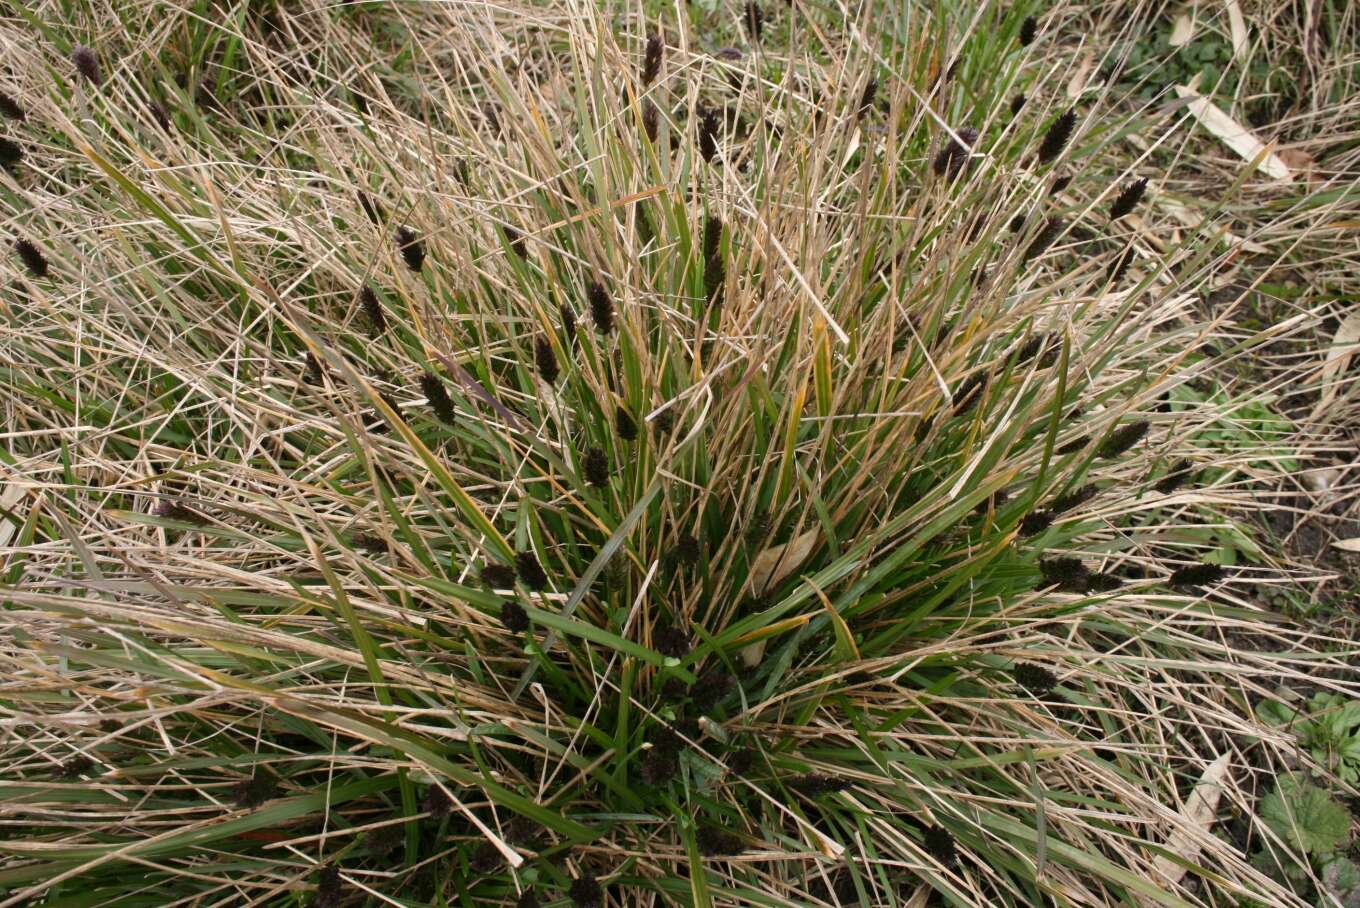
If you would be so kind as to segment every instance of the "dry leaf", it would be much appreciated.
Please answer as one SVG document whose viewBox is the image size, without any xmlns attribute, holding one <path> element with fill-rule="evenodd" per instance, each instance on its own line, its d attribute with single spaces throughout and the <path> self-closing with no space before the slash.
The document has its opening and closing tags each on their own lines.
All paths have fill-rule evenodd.
<svg viewBox="0 0 1360 908">
<path fill-rule="evenodd" d="M 1317 160 L 1308 152 L 1299 148 L 1290 148 L 1279 151 L 1278 155 L 1292 171 L 1300 175 L 1307 181 L 1315 181 L 1322 178 L 1317 169 Z"/>
<path fill-rule="evenodd" d="M 16 483 L 5 486 L 0 493 L 0 510 L 9 511 L 15 508 L 24 495 L 23 488 Z M 11 519 L 0 514 L 0 546 L 6 546 L 18 527 Z M 0 558 L 0 564 L 4 564 L 6 559 Z"/>
<path fill-rule="evenodd" d="M 768 638 L 763 638 L 750 644 L 739 651 L 739 657 L 743 665 L 747 668 L 754 668 L 758 666 L 762 660 Z"/>
<path fill-rule="evenodd" d="M 1227 775 L 1230 755 L 1224 754 L 1214 761 L 1205 771 L 1180 813 L 1180 822 L 1168 838 L 1165 848 L 1188 863 L 1194 863 L 1202 848 L 1197 838 L 1212 826 Z M 1165 856 L 1158 856 L 1152 865 L 1152 877 L 1160 883 L 1171 885 L 1179 881 L 1187 871 L 1185 867 Z"/>
<path fill-rule="evenodd" d="M 1176 16 L 1169 40 L 1169 45 L 1174 48 L 1181 47 L 1189 43 L 1193 36 L 1195 23 L 1193 14 L 1195 9 L 1191 7 L 1183 10 Z"/>
<path fill-rule="evenodd" d="M 1090 75 L 1094 68 L 1096 60 L 1094 50 L 1088 50 L 1075 70 L 1068 83 L 1066 89 L 1067 97 L 1072 100 L 1077 100 L 1081 96 L 1087 85 Z"/>
<path fill-rule="evenodd" d="M 1207 221 L 1207 219 L 1187 207 L 1164 196 L 1158 196 L 1156 202 L 1186 227 L 1197 230 L 1203 229 L 1216 233 L 1225 244 L 1258 254 L 1268 252 L 1268 248 L 1261 244 L 1240 237 L 1225 228 Z"/>
<path fill-rule="evenodd" d="M 1354 538 L 1339 540 L 1334 540 L 1332 543 L 1333 546 L 1344 551 L 1351 552 L 1360 553 L 1360 536 Z"/>
<path fill-rule="evenodd" d="M 1227 9 L 1234 55 L 1239 62 L 1245 60 L 1249 47 L 1249 38 L 1244 18 L 1238 0 L 1226 0 Z"/>
<path fill-rule="evenodd" d="M 759 553 L 753 561 L 750 571 L 752 593 L 757 596 L 762 595 L 789 575 L 808 557 L 817 545 L 819 531 L 812 529 L 796 537 L 786 544 L 770 547 Z"/>
<path fill-rule="evenodd" d="M 928 903 L 929 898 L 933 891 L 933 887 L 927 884 L 922 884 L 917 889 L 910 899 L 903 906 L 903 908 L 924 908 Z"/>
<path fill-rule="evenodd" d="M 1318 402 L 1313 409 L 1312 415 L 1315 419 L 1323 412 L 1335 397 L 1340 386 L 1337 380 L 1347 367 L 1360 342 L 1360 309 L 1349 315 L 1339 326 L 1328 351 L 1326 360 L 1322 368 L 1320 380 L 1321 390 Z"/>
<path fill-rule="evenodd" d="M 1175 86 L 1179 97 L 1192 99 L 1187 108 L 1205 128 L 1246 161 L 1253 162 L 1260 158 L 1261 169 L 1270 177 L 1281 180 L 1289 180 L 1293 174 L 1278 155 L 1267 151 L 1266 147 L 1252 131 L 1242 125 L 1190 86 Z"/>
</svg>

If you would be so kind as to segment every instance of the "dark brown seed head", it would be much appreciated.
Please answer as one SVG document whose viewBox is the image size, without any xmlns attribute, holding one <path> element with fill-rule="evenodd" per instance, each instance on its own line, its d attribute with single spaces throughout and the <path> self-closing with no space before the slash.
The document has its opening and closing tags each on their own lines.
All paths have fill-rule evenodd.
<svg viewBox="0 0 1360 908">
<path fill-rule="evenodd" d="M 1121 281 L 1132 262 L 1134 257 L 1134 248 L 1131 242 L 1124 251 L 1112 261 L 1109 271 L 1108 280 L 1112 289 Z"/>
<path fill-rule="evenodd" d="M 972 410 L 981 400 L 985 393 L 986 375 L 979 373 L 971 376 L 964 382 L 960 386 L 954 394 L 954 408 L 956 414 L 963 414 Z"/>
<path fill-rule="evenodd" d="M 422 809 L 435 819 L 442 819 L 450 814 L 453 804 L 448 794 L 438 785 L 431 785 L 426 792 L 422 802 Z"/>
<path fill-rule="evenodd" d="M 423 244 L 419 239 L 414 230 L 405 225 L 397 227 L 394 235 L 395 241 L 402 257 L 408 269 L 414 272 L 421 272 L 426 254 Z"/>
<path fill-rule="evenodd" d="M 84 755 L 79 755 L 63 762 L 57 768 L 57 775 L 59 779 L 70 780 L 75 779 L 91 770 L 95 765 L 92 759 Z"/>
<path fill-rule="evenodd" d="M 13 98 L 6 93 L 0 92 L 0 114 L 7 118 L 22 121 L 26 120 L 26 113 L 20 104 Z"/>
<path fill-rule="evenodd" d="M 1090 440 L 1088 435 L 1082 435 L 1060 446 L 1056 450 L 1057 454 L 1064 455 L 1083 449 Z"/>
<path fill-rule="evenodd" d="M 559 307 L 559 312 L 563 334 L 570 342 L 574 343 L 576 334 L 577 321 L 574 311 L 569 305 L 564 303 Z"/>
<path fill-rule="evenodd" d="M 1054 515 L 1049 512 L 1041 510 L 1036 510 L 1026 515 L 1022 520 L 1018 531 L 1022 537 L 1032 536 L 1047 530 L 1053 523 Z"/>
<path fill-rule="evenodd" d="M 641 766 L 641 775 L 644 782 L 651 786 L 661 786 L 673 781 L 678 774 L 678 761 L 674 751 L 654 746 L 647 751 Z"/>
<path fill-rule="evenodd" d="M 727 758 L 727 766 L 730 772 L 735 775 L 742 776 L 749 774 L 754 765 L 755 753 L 751 747 L 742 747 L 732 752 Z"/>
<path fill-rule="evenodd" d="M 662 411 L 655 416 L 652 422 L 654 432 L 657 438 L 660 439 L 671 434 L 675 426 L 675 412 L 672 407 Z"/>
<path fill-rule="evenodd" d="M 343 886 L 338 867 L 325 867 L 319 871 L 316 895 L 312 903 L 312 908 L 338 908 L 344 898 Z"/>
<path fill-rule="evenodd" d="M 609 465 L 607 456 L 601 447 L 592 447 L 587 450 L 584 459 L 582 469 L 584 477 L 590 485 L 600 488 L 607 486 L 609 481 Z"/>
<path fill-rule="evenodd" d="M 702 547 L 698 538 L 688 533 L 682 533 L 676 540 L 672 553 L 675 562 L 687 566 L 692 566 L 697 564 L 702 554 Z"/>
<path fill-rule="evenodd" d="M 1111 205 L 1110 214 L 1111 220 L 1116 220 L 1130 213 L 1134 210 L 1145 193 L 1148 182 L 1147 178 L 1141 178 L 1124 187 Z"/>
<path fill-rule="evenodd" d="M 71 61 L 79 75 L 92 84 L 96 86 L 102 84 L 103 78 L 100 65 L 95 51 L 85 45 L 78 45 L 72 50 Z"/>
<path fill-rule="evenodd" d="M 0 168 L 11 170 L 20 163 L 23 157 L 23 150 L 20 145 L 6 138 L 0 137 Z"/>
<path fill-rule="evenodd" d="M 1022 261 L 1027 262 L 1043 254 L 1056 240 L 1066 227 L 1065 222 L 1057 216 L 1048 218 L 1023 253 Z"/>
<path fill-rule="evenodd" d="M 516 570 L 513 566 L 496 563 L 488 563 L 480 570 L 480 577 L 483 583 L 495 589 L 505 589 L 513 587 L 517 578 Z"/>
<path fill-rule="evenodd" d="M 49 271 L 48 263 L 45 257 L 35 244 L 28 240 L 20 238 L 14 242 L 15 251 L 31 275 L 38 278 L 43 278 L 47 276 Z"/>
<path fill-rule="evenodd" d="M 1057 159 L 1069 141 L 1074 131 L 1077 119 L 1075 111 L 1069 110 L 1057 116 L 1048 129 L 1037 153 L 1039 163 L 1047 164 Z"/>
<path fill-rule="evenodd" d="M 1059 194 L 1069 186 L 1073 177 L 1069 174 L 1062 174 L 1054 179 L 1050 189 L 1050 195 L 1055 196 Z"/>
<path fill-rule="evenodd" d="M 753 43 L 758 43 L 762 36 L 765 15 L 763 10 L 755 0 L 747 0 L 744 19 L 747 32 Z"/>
<path fill-rule="evenodd" d="M 654 634 L 653 643 L 653 648 L 662 655 L 677 659 L 682 659 L 691 652 L 692 641 L 688 633 L 678 627 L 667 627 L 659 630 Z"/>
<path fill-rule="evenodd" d="M 714 668 L 705 672 L 696 682 L 691 693 L 695 706 L 702 711 L 709 710 L 722 700 L 735 684 L 735 680 L 730 674 L 719 668 Z"/>
<path fill-rule="evenodd" d="M 257 807 L 277 796 L 278 792 L 278 784 L 272 777 L 262 774 L 257 774 L 248 779 L 237 783 L 233 789 L 233 797 L 237 806 L 249 809 Z"/>
<path fill-rule="evenodd" d="M 1092 573 L 1087 580 L 1087 587 L 1088 591 L 1097 593 L 1114 591 L 1122 586 L 1122 579 L 1110 573 L 1103 572 L 1099 573 Z"/>
<path fill-rule="evenodd" d="M 741 838 L 717 827 L 705 826 L 696 833 L 696 843 L 701 854 L 710 857 L 720 857 L 740 854 L 744 849 Z"/>
<path fill-rule="evenodd" d="M 324 380 L 324 368 L 320 360 L 311 351 L 307 351 L 305 355 L 304 376 L 305 380 L 312 384 L 323 384 Z"/>
<path fill-rule="evenodd" d="M 583 874 L 582 876 L 573 880 L 568 890 L 568 896 L 577 908 L 602 908 L 604 893 L 602 887 L 593 875 Z"/>
<path fill-rule="evenodd" d="M 592 282 L 588 289 L 588 301 L 591 316 L 597 330 L 601 333 L 608 334 L 614 329 L 614 303 L 600 282 Z"/>
<path fill-rule="evenodd" d="M 477 874 L 489 874 L 500 866 L 502 857 L 498 849 L 488 841 L 483 841 L 474 849 L 469 857 L 469 868 Z"/>
<path fill-rule="evenodd" d="M 702 239 L 704 267 L 704 279 L 706 298 L 712 300 L 717 296 L 725 280 L 725 261 L 722 255 L 721 244 L 724 227 L 722 219 L 715 215 L 709 215 L 705 220 Z"/>
<path fill-rule="evenodd" d="M 663 40 L 660 34 L 653 34 L 647 39 L 644 56 L 641 78 L 643 87 L 649 86 L 659 75 L 663 58 L 664 46 Z"/>
<path fill-rule="evenodd" d="M 360 291 L 360 300 L 362 308 L 369 326 L 370 335 L 375 337 L 382 333 L 386 327 L 385 314 L 376 294 L 371 287 L 365 285 Z"/>
<path fill-rule="evenodd" d="M 616 408 L 615 421 L 616 430 L 620 438 L 625 441 L 635 441 L 638 435 L 636 422 L 625 407 L 620 406 Z"/>
<path fill-rule="evenodd" d="M 722 234 L 724 227 L 724 222 L 719 216 L 709 213 L 704 222 L 702 236 L 702 254 L 705 261 L 720 254 Z"/>
<path fill-rule="evenodd" d="M 1098 449 L 1097 456 L 1104 458 L 1112 458 L 1120 456 L 1131 448 L 1146 435 L 1150 427 L 1149 421 L 1141 420 L 1123 425 L 1110 434 Z"/>
<path fill-rule="evenodd" d="M 557 358 L 549 339 L 544 336 L 537 336 L 534 342 L 534 350 L 535 362 L 539 373 L 544 382 L 550 385 L 554 384 L 559 376 L 559 368 Z"/>
<path fill-rule="evenodd" d="M 957 850 L 954 838 L 943 826 L 932 825 L 925 828 L 923 836 L 923 844 L 926 851 L 937 861 L 945 867 L 952 867 L 957 861 Z"/>
<path fill-rule="evenodd" d="M 657 106 L 649 99 L 644 99 L 642 111 L 642 123 L 644 132 L 650 142 L 655 142 L 658 134 L 659 114 Z"/>
<path fill-rule="evenodd" d="M 365 847 L 369 854 L 378 857 L 385 857 L 395 851 L 404 841 L 404 829 L 402 824 L 393 823 L 369 831 L 365 837 Z"/>
<path fill-rule="evenodd" d="M 522 233 L 513 227 L 506 225 L 502 228 L 504 233 L 507 243 L 515 254 L 521 258 L 525 258 L 527 254 L 525 239 Z"/>
<path fill-rule="evenodd" d="M 152 117 L 161 130 L 165 132 L 170 132 L 172 128 L 172 123 L 169 112 L 163 104 L 158 100 L 152 99 L 147 104 L 148 109 Z"/>
<path fill-rule="evenodd" d="M 368 218 L 373 224 L 381 226 L 385 216 L 385 214 L 380 204 L 363 191 L 357 193 L 361 207 Z"/>
<path fill-rule="evenodd" d="M 154 513 L 157 517 L 178 522 L 201 526 L 209 522 L 203 515 L 180 502 L 172 500 L 163 500 L 157 504 Z"/>
<path fill-rule="evenodd" d="M 1045 697 L 1052 693 L 1058 682 L 1057 677 L 1047 668 L 1029 663 L 1019 663 L 1014 666 L 1013 675 L 1015 682 L 1035 696 L 1040 697 Z"/>
<path fill-rule="evenodd" d="M 810 796 L 815 796 L 843 791 L 850 787 L 852 783 L 848 780 L 818 773 L 811 773 L 795 778 L 789 782 L 790 787 Z"/>
<path fill-rule="evenodd" d="M 957 178 L 963 171 L 969 159 L 972 147 L 977 141 L 979 134 L 977 130 L 970 127 L 956 129 L 957 138 L 951 136 L 946 144 L 935 157 L 932 168 L 937 176 L 943 176 L 951 180 Z"/>
<path fill-rule="evenodd" d="M 548 578 L 533 551 L 524 551 L 515 555 L 515 564 L 519 578 L 529 589 L 536 591 L 544 590 L 548 585 Z"/>
<path fill-rule="evenodd" d="M 1018 364 L 1024 364 L 1035 358 L 1040 352 L 1045 344 L 1049 339 L 1049 335 L 1045 334 L 1039 334 L 1031 337 L 1018 351 L 1016 356 Z"/>
<path fill-rule="evenodd" d="M 1025 94 L 1021 93 L 1014 96 L 1010 104 L 1010 111 L 1012 116 L 1017 116 L 1024 106 L 1027 100 Z"/>
<path fill-rule="evenodd" d="M 441 379 L 433 373 L 427 372 L 421 376 L 420 384 L 422 392 L 426 398 L 432 412 L 439 421 L 448 425 L 454 424 L 456 415 L 454 405 Z"/>
<path fill-rule="evenodd" d="M 1037 34 L 1037 21 L 1035 17 L 1031 15 L 1026 17 L 1022 22 L 1019 34 L 1019 41 L 1022 46 L 1028 46 L 1032 44 Z"/>
<path fill-rule="evenodd" d="M 718 111 L 704 107 L 699 113 L 698 122 L 698 137 L 700 154 L 705 161 L 711 163 L 718 153 L 719 141 L 719 134 L 721 127 L 721 120 Z"/>
<path fill-rule="evenodd" d="M 518 603 L 512 600 L 504 600 L 501 606 L 500 619 L 504 627 L 513 633 L 519 634 L 528 630 L 530 626 L 530 619 L 525 609 Z"/>
<path fill-rule="evenodd" d="M 1157 482 L 1155 489 L 1162 494 L 1170 494 L 1194 479 L 1193 463 L 1187 459 L 1181 459 L 1174 464 L 1163 478 Z"/>
<path fill-rule="evenodd" d="M 1224 568 L 1217 564 L 1198 564 L 1176 570 L 1169 579 L 1169 584 L 1174 587 L 1184 589 L 1200 587 L 1217 582 L 1224 577 Z"/>
<path fill-rule="evenodd" d="M 865 86 L 861 96 L 859 107 L 859 114 L 862 116 L 871 110 L 875 101 L 878 88 L 877 80 L 871 75 Z"/>
<path fill-rule="evenodd" d="M 1042 559 L 1039 564 L 1042 580 L 1041 587 L 1055 586 L 1060 590 L 1071 592 L 1084 592 L 1088 586 L 1090 572 L 1079 559 L 1067 557 Z"/>
<path fill-rule="evenodd" d="M 1060 514 L 1073 509 L 1083 504 L 1097 494 L 1098 490 L 1095 485 L 1088 484 L 1058 497 L 1051 502 L 1050 507 L 1055 514 Z"/>
</svg>

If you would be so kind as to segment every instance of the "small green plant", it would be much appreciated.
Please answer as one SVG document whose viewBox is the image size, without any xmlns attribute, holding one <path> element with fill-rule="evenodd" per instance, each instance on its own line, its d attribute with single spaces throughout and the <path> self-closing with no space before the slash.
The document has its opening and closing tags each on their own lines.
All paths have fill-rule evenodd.
<svg viewBox="0 0 1360 908">
<path fill-rule="evenodd" d="M 1275 787 L 1260 803 L 1260 820 L 1290 849 L 1286 854 L 1265 844 L 1253 858 L 1258 867 L 1288 882 L 1297 893 L 1303 894 L 1318 885 L 1329 894 L 1339 899 L 1347 896 L 1360 886 L 1360 872 L 1352 861 L 1339 851 L 1350 839 L 1350 817 L 1345 807 L 1330 796 L 1326 790 L 1312 783 L 1301 772 L 1280 776 Z"/>
<path fill-rule="evenodd" d="M 1315 759 L 1347 783 L 1360 782 L 1360 701 L 1333 693 L 1320 693 L 1313 698 L 1306 710 L 1299 710 L 1275 701 L 1262 702 L 1256 709 L 1260 718 L 1272 725 L 1287 728 L 1296 734 L 1301 744 Z"/>
</svg>

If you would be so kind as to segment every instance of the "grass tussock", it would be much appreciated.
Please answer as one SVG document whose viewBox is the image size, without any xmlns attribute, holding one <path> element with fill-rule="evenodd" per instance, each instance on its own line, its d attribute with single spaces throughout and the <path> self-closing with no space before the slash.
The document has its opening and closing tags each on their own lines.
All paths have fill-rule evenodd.
<svg viewBox="0 0 1360 908">
<path fill-rule="evenodd" d="M 1302 905 L 1231 843 L 1189 830 L 1179 805 L 1205 764 L 1233 753 L 1232 804 L 1282 757 L 1283 737 L 1250 725 L 1250 701 L 1343 658 L 1265 614 L 1244 591 L 1274 575 L 1252 564 L 1225 571 L 1204 525 L 1226 525 L 1260 451 L 1215 449 L 1211 428 L 1234 416 L 1232 398 L 1166 411 L 1159 401 L 1194 376 L 1211 330 L 1188 303 L 1234 262 L 1207 231 L 1152 244 L 1131 230 L 1152 204 L 1105 156 L 1131 132 L 1166 141 L 1174 124 L 1095 91 L 1075 110 L 1041 57 L 1061 23 L 1026 9 L 909 3 L 871 30 L 807 3 L 667 8 L 660 23 L 635 16 L 560 17 L 543 9 L 457 6 L 256 2 L 223 23 L 175 6 L 85 48 L 81 20 L 38 14 L 0 21 L 15 73 L 72 73 L 80 84 L 2 77 L 6 136 L 23 147 L 0 191 L 12 249 L 0 315 L 6 441 L 0 459 L 5 821 L 0 847 L 0 905 L 302 904 L 813 905 Z M 1167 844 L 1191 833 L 1200 846 L 1175 882 L 1153 872 Z"/>
</svg>

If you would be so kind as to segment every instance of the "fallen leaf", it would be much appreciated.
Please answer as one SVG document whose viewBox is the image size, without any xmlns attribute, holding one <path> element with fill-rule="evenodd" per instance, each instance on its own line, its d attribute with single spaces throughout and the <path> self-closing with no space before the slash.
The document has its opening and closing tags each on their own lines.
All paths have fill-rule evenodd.
<svg viewBox="0 0 1360 908">
<path fill-rule="evenodd" d="M 1195 9 L 1191 7 L 1181 11 L 1175 18 L 1169 41 L 1169 45 L 1174 48 L 1181 47 L 1189 43 L 1193 36 L 1195 22 L 1193 14 Z"/>
<path fill-rule="evenodd" d="M 1282 161 L 1296 173 L 1301 174 L 1304 179 L 1311 182 L 1322 178 L 1317 171 L 1317 160 L 1308 152 L 1299 148 L 1290 148 L 1279 151 L 1278 155 Z"/>
<path fill-rule="evenodd" d="M 1252 131 L 1242 125 L 1190 86 L 1175 86 L 1179 97 L 1190 99 L 1188 109 L 1201 125 L 1247 162 L 1256 162 L 1259 158 L 1261 168 L 1268 176 L 1281 180 L 1291 180 L 1292 173 L 1286 164 L 1276 154 L 1268 151 L 1266 147 Z"/>
<path fill-rule="evenodd" d="M 1166 210 L 1183 225 L 1196 230 L 1203 229 L 1217 234 L 1220 240 L 1230 246 L 1238 247 L 1246 251 L 1256 253 L 1266 253 L 1269 247 L 1240 237 L 1225 228 L 1211 222 L 1191 209 L 1164 196 L 1159 196 L 1155 202 Z"/>
<path fill-rule="evenodd" d="M 1088 50 L 1075 70 L 1067 85 L 1066 90 L 1067 97 L 1072 100 L 1077 100 L 1081 96 L 1085 89 L 1095 65 L 1096 59 L 1094 50 Z"/>
<path fill-rule="evenodd" d="M 929 884 L 922 884 L 917 889 L 910 899 L 903 906 L 903 908 L 925 908 L 934 889 Z"/>
<path fill-rule="evenodd" d="M 1166 849 L 1188 863 L 1194 863 L 1201 851 L 1200 836 L 1212 826 L 1227 775 L 1230 755 L 1224 754 L 1207 767 L 1198 783 L 1187 800 L 1179 815 L 1180 820 L 1166 842 Z M 1179 881 L 1187 872 L 1187 868 L 1165 856 L 1158 856 L 1152 865 L 1152 875 L 1158 882 L 1171 885 Z"/>
<path fill-rule="evenodd" d="M 1332 543 L 1333 546 L 1344 551 L 1360 553 L 1360 537 L 1356 537 L 1342 540 L 1334 540 Z"/>
<path fill-rule="evenodd" d="M 763 657 L 767 641 L 765 637 L 743 648 L 739 651 L 739 657 L 744 667 L 749 668 L 754 668 L 759 665 Z"/>
<path fill-rule="evenodd" d="M 22 487 L 16 483 L 4 486 L 0 493 L 0 511 L 11 512 L 25 495 Z M 6 546 L 19 525 L 9 516 L 0 515 L 0 546 Z M 4 564 L 4 559 L 0 559 L 0 564 Z"/>
<path fill-rule="evenodd" d="M 752 593 L 757 596 L 762 595 L 794 571 L 811 553 L 818 543 L 818 530 L 812 529 L 796 537 L 786 544 L 770 547 L 760 552 L 753 561 L 750 570 Z"/>
<path fill-rule="evenodd" d="M 1240 61 L 1245 60 L 1249 47 L 1249 38 L 1244 18 L 1238 0 L 1226 0 L 1234 56 Z"/>
<path fill-rule="evenodd" d="M 1321 391 L 1319 399 L 1312 412 L 1312 416 L 1316 418 L 1327 408 L 1335 397 L 1340 386 L 1337 380 L 1347 367 L 1360 342 L 1360 310 L 1356 310 L 1341 322 L 1334 336 L 1321 371 L 1320 380 Z"/>
</svg>

